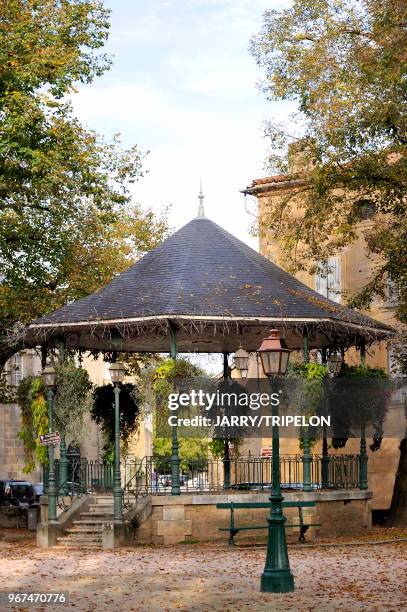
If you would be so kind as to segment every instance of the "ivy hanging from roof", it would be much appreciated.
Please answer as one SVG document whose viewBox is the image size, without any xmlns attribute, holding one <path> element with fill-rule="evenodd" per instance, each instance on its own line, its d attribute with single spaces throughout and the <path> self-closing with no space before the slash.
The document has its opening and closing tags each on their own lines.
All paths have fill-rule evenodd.
<svg viewBox="0 0 407 612">
<path fill-rule="evenodd" d="M 107 384 L 96 388 L 93 393 L 93 402 L 90 413 L 92 418 L 101 428 L 104 435 L 105 441 L 103 448 L 103 460 L 113 463 L 114 453 L 115 413 L 114 405 L 115 401 L 114 392 L 114 388 L 112 384 Z M 138 393 L 134 385 L 130 383 L 120 383 L 119 407 L 120 413 L 120 438 L 123 449 L 123 453 L 126 454 L 130 435 L 138 429 L 140 413 L 139 400 Z"/>
</svg>

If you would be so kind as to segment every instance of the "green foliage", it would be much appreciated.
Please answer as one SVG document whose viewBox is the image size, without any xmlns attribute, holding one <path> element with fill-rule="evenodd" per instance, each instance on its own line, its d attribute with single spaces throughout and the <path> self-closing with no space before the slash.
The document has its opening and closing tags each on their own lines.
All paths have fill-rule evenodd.
<svg viewBox="0 0 407 612">
<path fill-rule="evenodd" d="M 378 212 L 370 223 L 363 222 L 363 232 L 372 263 L 372 273 L 366 284 L 349 302 L 355 307 L 368 307 L 375 296 L 386 298 L 386 282 L 390 279 L 398 296 L 398 318 L 407 323 L 407 201 L 405 195 L 407 180 L 407 150 L 406 91 L 407 65 L 405 51 L 407 44 L 407 5 L 405 0 L 321 0 L 294 0 L 285 9 L 266 11 L 262 29 L 252 42 L 251 52 L 265 72 L 264 91 L 270 100 L 293 100 L 299 111 L 291 122 L 304 127 L 300 134 L 288 134 L 285 128 L 272 121 L 269 130 L 272 152 L 271 169 L 288 173 L 288 178 L 301 179 L 283 198 L 271 198 L 266 207 L 261 230 L 271 228 L 282 247 L 282 263 L 292 272 L 308 268 L 313 272 L 313 261 L 323 261 L 358 237 L 361 221 L 360 206 L 367 202 Z M 302 162 L 302 168 L 286 151 L 290 142 Z"/>
<path fill-rule="evenodd" d="M 380 449 L 381 444 L 383 437 L 383 425 L 388 406 L 388 400 L 393 389 L 393 386 L 388 376 L 383 368 L 373 368 L 363 364 L 350 366 L 344 363 L 339 378 L 357 379 L 364 380 L 372 379 L 388 381 L 388 384 L 378 386 L 374 385 L 370 386 L 366 384 L 359 389 L 353 386 L 350 388 L 349 407 L 349 414 L 344 414 L 344 422 L 354 423 L 356 427 L 366 424 L 372 424 L 374 430 L 373 441 L 369 448 L 373 451 Z M 343 448 L 346 444 L 347 438 L 338 438 L 334 437 L 332 441 L 333 448 Z"/>
<path fill-rule="evenodd" d="M 45 387 L 41 377 L 36 377 L 28 376 L 22 380 L 17 391 L 17 398 L 21 411 L 21 429 L 18 434 L 19 437 L 23 442 L 25 454 L 25 465 L 23 471 L 25 473 L 29 473 L 33 471 L 37 463 L 44 465 L 48 463 L 47 448 L 39 443 L 39 436 L 48 432 L 48 409 L 45 394 Z"/>
<path fill-rule="evenodd" d="M 105 441 L 103 449 L 104 453 L 103 457 L 105 461 L 113 460 L 114 452 L 115 416 L 114 402 L 115 402 L 113 385 L 109 384 L 95 388 L 93 395 L 93 404 L 90 412 L 94 421 L 101 426 Z M 134 385 L 130 383 L 120 383 L 119 407 L 120 419 L 120 437 L 123 448 L 123 452 L 126 453 L 129 438 L 131 434 L 138 430 L 140 412 L 139 405 L 139 399 Z"/>
<path fill-rule="evenodd" d="M 166 405 L 168 395 L 176 390 L 176 385 L 177 379 L 185 379 L 203 376 L 203 371 L 186 359 L 174 359 L 170 358 L 161 362 L 152 373 L 152 388 L 158 401 L 158 405 Z M 187 438 L 181 438 L 179 442 L 179 451 L 182 469 L 198 469 L 203 468 L 208 456 L 208 441 L 203 439 Z M 155 438 L 153 442 L 153 452 L 158 461 L 158 467 L 161 471 L 170 470 L 168 458 L 171 456 L 171 440 L 163 438 Z M 156 419 L 160 417 L 160 415 L 156 415 Z"/>
<path fill-rule="evenodd" d="M 203 439 L 189 438 L 181 438 L 179 444 L 180 466 L 184 471 L 189 470 L 197 471 L 204 468 L 208 459 L 208 441 Z M 153 452 L 158 470 L 162 472 L 171 471 L 170 463 L 169 459 L 172 453 L 171 448 L 171 439 L 156 438 L 153 443 Z"/>
<path fill-rule="evenodd" d="M 328 376 L 328 371 L 327 366 L 313 362 L 299 363 L 290 364 L 286 376 L 287 378 L 302 379 L 303 383 L 297 390 L 296 405 L 299 406 L 299 414 L 307 416 L 311 416 L 317 413 L 324 394 L 324 381 Z M 304 431 L 300 432 L 300 448 L 303 449 L 304 439 Z M 309 438 L 311 447 L 316 443 L 316 438 Z"/>
<path fill-rule="evenodd" d="M 374 368 L 364 364 L 356 365 L 351 365 L 343 364 L 342 370 L 340 376 L 342 378 L 360 378 L 364 379 L 371 378 L 375 378 L 388 379 L 388 375 L 383 368 Z"/>
<path fill-rule="evenodd" d="M 155 369 L 154 381 L 157 382 L 163 379 L 169 380 L 173 380 L 177 378 L 190 378 L 204 375 L 203 371 L 197 366 L 186 359 L 182 358 L 172 359 L 173 358 L 168 358 Z"/>
<path fill-rule="evenodd" d="M 177 380 L 187 379 L 202 376 L 204 372 L 186 359 L 175 359 L 170 358 L 161 362 L 152 373 L 151 379 L 152 381 L 152 389 L 156 397 L 156 406 L 166 406 L 169 394 L 175 392 Z M 158 417 L 163 416 L 158 414 Z"/>
<path fill-rule="evenodd" d="M 4 372 L 0 372 L 0 403 L 9 403 L 14 402 L 16 398 L 15 395 L 14 390 L 7 385 L 7 377 Z"/>
<path fill-rule="evenodd" d="M 316 381 L 321 381 L 328 376 L 328 370 L 326 365 L 320 364 L 315 362 L 311 362 L 305 363 L 298 362 L 298 363 L 289 364 L 288 370 L 287 375 L 286 373 L 287 378 L 303 378 L 309 381 L 315 380 Z"/>
<path fill-rule="evenodd" d="M 216 459 L 220 459 L 224 457 L 225 451 L 225 439 L 219 438 L 213 438 L 209 443 L 209 449 L 212 456 Z M 243 438 L 231 438 L 227 440 L 229 447 L 229 453 L 234 457 L 238 457 L 240 453 L 239 450 L 240 447 L 243 442 Z"/>
<path fill-rule="evenodd" d="M 225 448 L 225 439 L 215 438 L 209 442 L 209 449 L 211 453 L 211 455 L 215 458 L 219 458 L 223 457 Z"/>
<path fill-rule="evenodd" d="M 70 439 L 79 439 L 83 433 L 83 417 L 90 410 L 91 404 L 91 396 L 90 392 L 93 386 L 89 378 L 88 372 L 82 368 L 77 368 L 73 360 L 66 360 L 61 363 L 57 363 L 55 367 L 55 383 L 56 391 L 54 405 L 54 415 L 55 423 L 54 428 L 59 431 L 64 433 Z"/>
<path fill-rule="evenodd" d="M 142 156 L 136 146 L 124 151 L 117 137 L 109 144 L 92 131 L 86 130 L 73 115 L 71 106 L 66 100 L 76 82 L 90 82 L 109 67 L 110 62 L 100 51 L 106 39 L 109 27 L 108 12 L 100 1 L 68 0 L 61 3 L 54 0 L 9 0 L 1 2 L 0 52 L 0 267 L 2 274 L 0 289 L 0 365 L 19 347 L 22 327 L 33 319 L 73 300 L 79 299 L 99 288 L 138 257 L 161 241 L 166 231 L 166 221 L 131 204 L 129 186 L 142 175 Z"/>
<path fill-rule="evenodd" d="M 31 94 L 46 86 L 55 97 L 60 97 L 72 88 L 75 82 L 90 82 L 94 77 L 103 73 L 109 65 L 108 59 L 97 51 L 105 44 L 109 28 L 109 11 L 103 7 L 103 3 L 97 0 L 69 0 L 65 2 L 58 2 L 54 0 L 2 0 L 0 4 L 2 19 L 1 31 L 0 64 L 6 68 L 0 73 L 0 91 L 5 92 L 19 92 L 23 94 Z"/>
</svg>

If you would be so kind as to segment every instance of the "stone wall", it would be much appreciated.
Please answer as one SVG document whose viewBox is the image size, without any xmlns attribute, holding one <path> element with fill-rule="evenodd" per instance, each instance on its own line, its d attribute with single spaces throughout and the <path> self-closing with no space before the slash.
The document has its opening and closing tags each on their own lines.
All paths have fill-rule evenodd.
<svg viewBox="0 0 407 612">
<path fill-rule="evenodd" d="M 24 450 L 22 441 L 18 437 L 18 433 L 20 429 L 20 409 L 18 405 L 14 403 L 8 404 L 0 404 L 0 479 L 8 478 L 19 479 L 28 479 L 34 483 L 41 481 L 40 469 L 37 469 L 29 475 L 23 473 L 24 461 Z"/>
<path fill-rule="evenodd" d="M 27 518 L 28 516 L 27 511 L 22 508 L 10 506 L 11 507 L 0 507 L 0 528 L 27 528 Z"/>
<path fill-rule="evenodd" d="M 218 530 L 230 526 L 230 510 L 217 510 L 216 503 L 231 502 L 263 502 L 268 500 L 268 494 L 235 494 L 231 495 L 202 495 L 152 496 L 152 514 L 139 528 L 137 534 L 137 542 L 161 545 L 167 545 L 194 540 L 203 541 L 228 540 L 228 533 Z M 322 526 L 309 528 L 305 538 L 310 541 L 320 536 L 355 535 L 371 528 L 371 491 L 336 491 L 335 492 L 285 493 L 285 501 L 316 501 L 316 507 L 303 509 L 304 522 Z M 266 524 L 267 510 L 263 509 L 235 510 L 235 525 L 259 525 Z M 240 542 L 266 540 L 267 530 L 254 530 L 239 533 L 237 537 Z M 298 525 L 298 510 L 294 508 L 284 509 L 288 524 Z M 299 528 L 287 529 L 287 541 L 298 541 Z"/>
</svg>

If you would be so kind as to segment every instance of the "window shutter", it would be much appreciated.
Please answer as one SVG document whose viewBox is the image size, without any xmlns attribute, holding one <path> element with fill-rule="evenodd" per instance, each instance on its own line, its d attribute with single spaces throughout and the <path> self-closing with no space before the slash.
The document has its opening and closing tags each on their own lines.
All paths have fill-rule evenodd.
<svg viewBox="0 0 407 612">
<path fill-rule="evenodd" d="M 330 257 L 328 260 L 328 266 L 329 270 L 328 277 L 328 298 L 340 304 L 341 298 L 341 274 L 340 257 Z"/>
</svg>

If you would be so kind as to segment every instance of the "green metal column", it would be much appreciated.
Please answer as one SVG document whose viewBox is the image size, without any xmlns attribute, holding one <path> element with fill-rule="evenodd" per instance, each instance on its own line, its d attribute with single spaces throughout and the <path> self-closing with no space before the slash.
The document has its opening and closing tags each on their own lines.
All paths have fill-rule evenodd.
<svg viewBox="0 0 407 612">
<path fill-rule="evenodd" d="M 113 490 L 114 506 L 114 512 L 113 514 L 115 523 L 121 523 L 123 519 L 122 512 L 122 504 L 123 494 L 121 486 L 120 459 L 120 405 L 119 401 L 120 395 L 120 388 L 116 382 L 114 386 L 115 406 L 115 433 L 114 456 Z"/>
<path fill-rule="evenodd" d="M 66 494 L 68 488 L 67 484 L 68 478 L 68 468 L 69 462 L 66 453 L 66 443 L 65 424 L 61 424 L 61 429 L 60 434 L 61 438 L 60 447 L 59 474 L 58 491 L 60 491 L 64 494 Z M 62 364 L 65 360 L 66 355 L 65 344 L 65 339 L 61 336 L 56 342 L 57 350 L 58 348 L 59 359 Z"/>
<path fill-rule="evenodd" d="M 368 489 L 368 483 L 367 464 L 368 460 L 366 446 L 365 427 L 365 423 L 361 427 L 360 447 L 359 462 L 359 489 L 364 490 Z M 365 365 L 366 354 L 366 350 L 365 343 L 361 341 L 360 350 L 360 355 L 361 365 Z"/>
<path fill-rule="evenodd" d="M 261 579 L 261 591 L 274 593 L 291 592 L 294 590 L 294 579 L 290 569 L 287 547 L 285 525 L 286 519 L 283 513 L 282 503 L 284 498 L 281 493 L 280 470 L 279 431 L 279 427 L 273 424 L 272 431 L 272 489 L 270 497 L 271 511 L 267 520 L 269 525 L 267 554 L 265 566 Z M 278 406 L 273 406 L 272 411 L 272 415 L 278 417 L 279 410 Z"/>
<path fill-rule="evenodd" d="M 307 430 L 305 430 L 303 437 L 303 454 L 302 458 L 303 466 L 303 491 L 307 492 L 312 491 L 311 473 L 311 469 L 312 457 L 310 451 L 310 442 Z"/>
<path fill-rule="evenodd" d="M 365 428 L 364 424 L 361 428 L 360 448 L 359 463 L 359 489 L 364 490 L 368 489 L 368 481 L 367 464 L 368 460 L 366 448 Z"/>
<path fill-rule="evenodd" d="M 323 435 L 322 448 L 321 472 L 321 485 L 323 489 L 329 488 L 329 460 L 330 462 L 328 451 L 328 443 L 326 435 L 326 426 L 324 426 L 324 431 Z"/>
<path fill-rule="evenodd" d="M 327 429 L 325 423 L 323 426 L 322 453 L 321 466 L 321 487 L 324 489 L 328 488 L 329 484 L 329 455 L 328 450 Z M 327 365 L 327 349 L 323 347 L 322 352 L 322 364 Z M 326 406 L 324 406 L 324 416 L 326 416 Z"/>
<path fill-rule="evenodd" d="M 229 440 L 225 438 L 224 443 L 224 453 L 223 457 L 224 477 L 224 489 L 230 489 L 231 483 L 231 470 L 230 455 Z M 223 351 L 223 375 L 224 381 L 230 377 L 230 372 L 228 362 L 228 353 Z"/>
<path fill-rule="evenodd" d="M 303 359 L 304 363 L 308 363 L 309 361 L 309 342 L 308 331 L 304 329 L 303 334 Z"/>
<path fill-rule="evenodd" d="M 171 495 L 180 495 L 180 467 L 179 446 L 177 426 L 173 424 L 172 429 L 172 443 L 171 466 Z M 176 360 L 177 356 L 177 331 L 175 326 L 171 324 L 170 327 L 170 353 L 172 359 Z"/>
<path fill-rule="evenodd" d="M 42 464 L 42 474 L 43 490 L 43 494 L 47 496 L 48 488 L 48 484 L 49 468 L 48 464 Z"/>
<path fill-rule="evenodd" d="M 305 430 L 303 437 L 303 454 L 302 458 L 303 464 L 303 491 L 312 491 L 311 480 L 311 466 L 312 458 L 310 452 L 310 443 L 307 431 Z M 309 343 L 308 332 L 304 329 L 303 336 L 303 357 L 304 363 L 309 363 Z"/>
<path fill-rule="evenodd" d="M 366 357 L 366 347 L 364 342 L 362 342 L 360 348 L 360 355 L 361 365 L 365 365 Z"/>
<path fill-rule="evenodd" d="M 61 431 L 60 451 L 59 472 L 59 489 L 62 494 L 66 494 L 68 487 L 67 483 L 68 479 L 68 467 L 69 463 L 66 452 L 66 446 L 65 429 Z"/>
<path fill-rule="evenodd" d="M 55 466 L 54 457 L 54 447 L 51 443 L 48 447 L 49 468 L 48 466 L 48 485 L 47 489 L 48 503 L 48 523 L 57 523 L 56 498 Z M 54 393 L 51 387 L 47 391 L 48 415 L 48 429 L 49 433 L 53 433 L 53 407 Z"/>
</svg>

